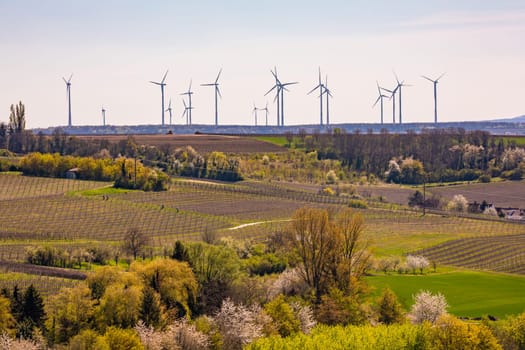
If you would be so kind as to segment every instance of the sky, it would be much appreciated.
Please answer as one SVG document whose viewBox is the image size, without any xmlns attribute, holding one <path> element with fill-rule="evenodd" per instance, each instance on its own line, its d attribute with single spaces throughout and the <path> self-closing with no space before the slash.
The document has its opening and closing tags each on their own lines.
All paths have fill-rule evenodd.
<svg viewBox="0 0 525 350">
<path fill-rule="evenodd" d="M 264 96 L 275 82 L 270 70 L 276 66 L 281 82 L 298 81 L 285 94 L 285 124 L 319 124 L 319 100 L 317 94 L 306 94 L 317 85 L 319 66 L 333 95 L 330 101 L 330 123 L 376 123 L 380 121 L 379 104 L 372 108 L 378 95 L 376 82 L 391 90 L 396 84 L 395 74 L 409 86 L 402 88 L 403 122 L 433 122 L 433 86 L 420 75 L 436 78 L 446 72 L 438 84 L 438 112 L 440 121 L 472 121 L 525 115 L 525 3 L 521 0 L 480 1 L 462 0 L 329 0 L 321 1 L 299 0 L 146 1 L 130 0 L 0 0 L 0 121 L 9 121 L 9 105 L 22 101 L 26 107 L 27 128 L 67 125 L 66 79 L 71 75 L 72 125 L 98 125 L 102 124 L 101 107 L 106 108 L 106 123 L 114 125 L 161 124 L 161 89 L 148 81 L 160 81 L 167 69 L 166 104 L 172 98 L 173 124 L 179 125 L 185 122 L 181 116 L 184 109 L 181 94 L 193 81 L 193 123 L 214 124 L 214 89 L 200 84 L 213 82 L 219 70 L 223 70 L 219 81 L 222 98 L 219 102 L 219 124 L 254 125 L 253 105 L 262 108 L 268 103 L 270 124 L 276 124 L 276 107 L 273 94 Z M 384 122 L 392 122 L 392 104 L 385 99 Z M 258 124 L 264 124 L 265 112 L 258 112 Z"/>
</svg>

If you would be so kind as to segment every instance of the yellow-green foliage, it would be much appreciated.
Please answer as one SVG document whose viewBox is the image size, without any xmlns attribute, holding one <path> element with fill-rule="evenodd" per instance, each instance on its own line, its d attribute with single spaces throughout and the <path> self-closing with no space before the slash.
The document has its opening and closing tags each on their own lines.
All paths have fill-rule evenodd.
<svg viewBox="0 0 525 350">
<path fill-rule="evenodd" d="M 139 337 L 135 331 L 131 329 L 121 329 L 110 326 L 102 338 L 107 345 L 110 350 L 143 350 L 144 348 L 141 342 Z"/>
<path fill-rule="evenodd" d="M 263 338 L 256 341 L 246 348 L 250 350 L 265 350 L 269 349 L 292 350 L 328 349 L 335 350 L 372 350 L 379 349 L 400 350 L 413 349 L 440 350 L 451 349 L 474 350 L 482 349 L 487 350 L 498 350 L 502 349 L 489 329 L 483 325 L 466 323 L 452 316 L 444 316 L 434 326 L 427 323 L 421 325 L 402 324 L 371 326 L 336 326 L 332 327 L 323 325 L 317 326 L 310 335 L 299 333 L 286 338 L 274 337 Z"/>
<path fill-rule="evenodd" d="M 0 295 L 0 333 L 6 332 L 6 331 L 14 325 L 14 319 L 10 311 L 10 303 L 8 299 L 3 296 Z"/>
<path fill-rule="evenodd" d="M 182 313 L 190 315 L 190 311 L 189 304 L 195 301 L 198 285 L 193 273 L 191 269 L 187 263 L 169 259 L 158 259 L 148 263 L 144 263 L 134 262 L 130 267 L 130 271 L 134 273 L 142 279 L 143 283 L 149 285 L 160 294 L 161 300 L 168 306 L 180 305 L 183 310 L 178 310 Z"/>
<path fill-rule="evenodd" d="M 163 172 L 146 167 L 139 161 L 122 157 L 115 160 L 105 158 L 103 159 L 95 159 L 91 157 L 84 157 L 62 156 L 57 153 L 52 154 L 48 153 L 43 154 L 38 152 L 29 154 L 20 160 L 19 167 L 25 175 L 41 176 L 46 177 L 65 177 L 68 170 L 75 168 L 77 169 L 76 176 L 81 179 L 88 180 L 108 180 L 115 181 L 115 187 L 132 188 L 140 189 L 148 191 L 152 190 L 157 191 L 165 189 L 168 178 Z"/>
<path fill-rule="evenodd" d="M 402 325 L 386 326 L 345 326 L 347 327 L 337 326 L 333 327 L 320 325 L 316 327 L 310 335 L 299 333 L 287 338 L 273 337 L 259 339 L 250 345 L 245 349 L 252 350 L 267 350 L 271 349 L 290 350 L 330 349 L 331 350 L 361 350 L 384 349 L 395 350 L 426 349 L 425 328 L 422 326 Z"/>
<path fill-rule="evenodd" d="M 282 294 L 276 298 L 265 305 L 264 309 L 268 315 L 272 318 L 278 331 L 280 335 L 285 337 L 298 332 L 301 326 L 300 322 L 295 315 L 292 308 L 286 301 Z"/>
<path fill-rule="evenodd" d="M 345 175 L 340 161 L 328 159 L 324 160 L 318 160 L 318 156 L 316 151 L 307 153 L 296 150 L 290 150 L 289 152 L 276 155 L 272 154 L 262 156 L 258 155 L 244 156 L 240 163 L 240 170 L 244 177 L 257 179 L 290 180 L 301 182 L 314 183 L 320 184 L 325 183 L 329 172 L 335 176 L 329 179 L 336 181 L 337 179 L 344 180 Z"/>
</svg>

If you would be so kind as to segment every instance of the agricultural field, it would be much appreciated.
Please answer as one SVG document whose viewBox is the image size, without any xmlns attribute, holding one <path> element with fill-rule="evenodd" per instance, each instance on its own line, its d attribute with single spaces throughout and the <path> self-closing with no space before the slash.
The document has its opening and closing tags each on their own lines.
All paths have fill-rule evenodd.
<svg viewBox="0 0 525 350">
<path fill-rule="evenodd" d="M 444 295 L 449 305 L 449 312 L 459 317 L 480 317 L 486 315 L 490 315 L 500 318 L 510 315 L 520 313 L 525 310 L 525 298 L 522 293 L 525 288 L 525 276 L 492 273 L 461 270 L 441 271 L 439 267 L 436 273 L 431 273 L 423 275 L 401 274 L 378 275 L 366 278 L 367 282 L 373 287 L 377 296 L 382 288 L 389 287 L 397 294 L 400 301 L 406 309 L 409 309 L 413 301 L 412 297 L 421 289 L 429 290 L 435 293 L 439 292 Z"/>
<path fill-rule="evenodd" d="M 498 207 L 502 207 L 525 208 L 525 181 L 501 181 L 503 182 L 483 183 L 476 183 L 447 186 L 439 186 L 428 188 L 428 193 L 434 193 L 441 196 L 446 199 L 450 200 L 455 194 L 460 194 L 466 197 L 469 202 L 477 201 L 480 204 L 484 199 L 489 203 L 491 203 Z"/>
<path fill-rule="evenodd" d="M 0 259 L 11 282 L 3 281 L 0 286 L 8 285 L 20 277 L 21 284 L 33 283 L 44 290 L 44 294 L 53 293 L 57 285 L 71 285 L 74 281 L 53 275 L 45 271 L 30 272 L 24 263 L 27 247 L 50 246 L 71 252 L 92 247 L 105 247 L 117 250 L 121 247 L 126 232 L 131 228 L 136 228 L 150 237 L 148 255 L 163 255 L 166 247 L 172 247 L 175 240 L 200 240 L 206 232 L 213 232 L 219 237 L 230 237 L 241 240 L 262 241 L 271 234 L 285 230 L 293 212 L 300 207 L 322 207 L 333 213 L 347 205 L 349 198 L 319 194 L 319 186 L 278 182 L 243 181 L 232 184 L 200 180 L 174 179 L 168 191 L 154 192 L 114 189 L 109 183 L 88 181 L 28 177 L 14 174 L 0 174 L 0 207 L 3 217 L 0 233 Z M 520 256 L 525 232 L 525 225 L 499 220 L 480 220 L 475 218 L 438 214 L 422 214 L 399 205 L 414 190 L 395 186 L 357 186 L 357 191 L 370 191 L 364 198 L 371 198 L 368 209 L 354 209 L 363 215 L 368 244 L 377 258 L 396 256 L 417 252 L 437 261 L 439 270 L 446 265 L 463 266 L 468 268 L 525 274 Z M 500 250 L 512 264 L 489 265 L 490 247 L 497 243 Z M 379 286 L 390 281 L 414 276 L 378 275 L 370 280 Z M 463 301 L 452 299 L 453 310 L 469 315 L 480 314 L 477 309 L 461 309 Z M 428 278 L 414 278 L 414 287 L 426 288 L 436 275 L 431 274 Z M 521 286 L 522 280 L 502 273 L 501 278 L 509 280 L 511 290 Z M 507 308 L 501 304 L 501 312 L 522 312 L 514 303 Z M 484 266 L 472 263 L 477 253 L 487 254 L 477 260 L 488 263 Z M 492 308 L 483 312 L 499 315 L 496 304 Z M 454 279 L 446 280 L 439 282 L 444 286 L 456 283 Z M 377 201 L 376 196 L 383 196 L 382 202 Z M 492 260 L 499 261 L 498 255 Z"/>
<path fill-rule="evenodd" d="M 273 143 L 251 137 L 197 134 L 195 135 L 135 135 L 133 136 L 137 144 L 150 145 L 150 146 L 179 148 L 180 147 L 191 146 L 200 153 L 208 153 L 213 151 L 217 151 L 227 153 L 273 153 L 286 152 L 285 148 Z M 93 140 L 94 139 L 101 139 L 113 142 L 126 141 L 127 135 L 105 135 L 103 136 L 77 136 L 81 139 Z"/>
</svg>

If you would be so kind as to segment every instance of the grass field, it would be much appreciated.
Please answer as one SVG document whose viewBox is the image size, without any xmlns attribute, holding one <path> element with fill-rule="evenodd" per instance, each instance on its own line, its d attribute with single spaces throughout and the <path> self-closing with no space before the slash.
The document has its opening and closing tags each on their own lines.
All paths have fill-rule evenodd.
<svg viewBox="0 0 525 350">
<path fill-rule="evenodd" d="M 525 311 L 525 277 L 515 275 L 456 270 L 443 273 L 432 273 L 425 275 L 402 275 L 396 274 L 371 276 L 366 279 L 375 290 L 376 295 L 380 294 L 381 289 L 388 286 L 397 294 L 400 301 L 408 310 L 412 303 L 412 296 L 422 289 L 444 294 L 450 307 L 449 312 L 457 316 L 476 317 L 490 314 L 499 318 L 520 313 Z"/>
</svg>

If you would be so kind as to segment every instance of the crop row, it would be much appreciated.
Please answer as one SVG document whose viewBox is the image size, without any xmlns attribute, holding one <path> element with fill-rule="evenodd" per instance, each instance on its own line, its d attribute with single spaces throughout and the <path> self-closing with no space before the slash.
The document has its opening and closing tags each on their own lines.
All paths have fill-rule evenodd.
<svg viewBox="0 0 525 350">
<path fill-rule="evenodd" d="M 416 252 L 430 259 L 442 264 L 478 269 L 525 274 L 525 234 L 517 235 L 477 237 L 465 238 L 449 241 L 433 247 Z"/>
</svg>

